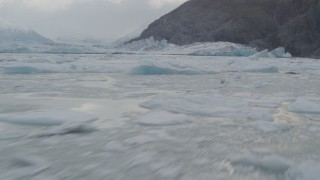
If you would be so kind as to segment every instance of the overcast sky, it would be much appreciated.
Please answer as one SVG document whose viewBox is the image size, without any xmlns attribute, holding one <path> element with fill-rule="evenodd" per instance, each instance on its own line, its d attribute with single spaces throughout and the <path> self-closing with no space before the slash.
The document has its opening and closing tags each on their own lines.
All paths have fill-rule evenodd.
<svg viewBox="0 0 320 180">
<path fill-rule="evenodd" d="M 46 36 L 54 39 L 60 36 L 69 37 L 84 37 L 107 38 L 117 38 L 127 34 L 135 30 L 142 25 L 146 25 L 177 7 L 187 0 L 0 0 L 0 17 L 10 23 L 30 28 Z"/>
</svg>

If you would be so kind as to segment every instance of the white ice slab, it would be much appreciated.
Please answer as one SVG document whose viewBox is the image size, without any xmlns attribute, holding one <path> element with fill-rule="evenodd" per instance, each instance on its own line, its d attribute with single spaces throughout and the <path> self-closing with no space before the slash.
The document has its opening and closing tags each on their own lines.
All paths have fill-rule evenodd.
<svg viewBox="0 0 320 180">
<path fill-rule="evenodd" d="M 319 114 L 320 114 L 320 104 L 313 102 L 305 98 L 301 97 L 300 96 L 289 108 L 289 109 L 291 112 L 300 113 Z"/>
<path fill-rule="evenodd" d="M 47 109 L 43 110 L 32 111 L 20 113 L 1 114 L 0 117 L 0 121 L 8 123 L 18 124 L 23 125 L 44 126 L 53 126 L 60 125 L 67 122 L 80 122 L 93 121 L 97 119 L 97 118 L 89 114 L 66 109 Z"/>
</svg>

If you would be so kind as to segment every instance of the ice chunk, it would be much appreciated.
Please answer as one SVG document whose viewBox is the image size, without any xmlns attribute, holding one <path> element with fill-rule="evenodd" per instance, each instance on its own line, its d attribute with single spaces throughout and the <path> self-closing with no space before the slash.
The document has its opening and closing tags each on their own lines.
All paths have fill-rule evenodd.
<svg viewBox="0 0 320 180">
<path fill-rule="evenodd" d="M 251 69 L 247 68 L 249 69 L 244 70 L 244 72 L 260 73 L 275 73 L 279 72 L 279 69 L 277 67 L 273 66 L 266 66 L 264 67 L 255 67 Z"/>
<path fill-rule="evenodd" d="M 180 114 L 174 114 L 169 112 L 163 111 L 152 111 L 150 112 L 145 114 L 137 118 L 135 121 L 136 122 L 141 125 L 157 126 L 161 126 L 178 125 L 189 123 L 191 122 L 190 117 L 189 119 L 186 115 Z"/>
<path fill-rule="evenodd" d="M 23 133 L 19 131 L 13 130 L 15 131 L 9 130 L 11 131 L 7 130 L 1 130 L 0 133 L 0 140 L 7 140 L 21 138 L 25 136 L 26 134 Z"/>
<path fill-rule="evenodd" d="M 88 124 L 84 123 L 76 123 L 70 122 L 72 123 L 66 123 L 59 126 L 48 129 L 41 132 L 36 133 L 31 135 L 31 137 L 40 137 L 51 136 L 60 135 L 73 134 L 77 134 L 90 133 L 96 130 L 97 129 Z"/>
<path fill-rule="evenodd" d="M 291 168 L 288 172 L 289 177 L 291 177 L 291 179 L 300 180 L 318 180 L 320 176 L 320 164 L 312 161 L 308 161 L 301 164 L 296 167 Z"/>
<path fill-rule="evenodd" d="M 231 164 L 235 166 L 249 166 L 254 168 L 254 169 L 263 171 L 276 174 L 283 173 L 285 173 L 292 165 L 291 161 L 288 160 L 280 156 L 276 155 L 271 155 L 265 156 L 261 158 L 257 156 L 250 153 L 248 154 L 242 155 L 234 157 L 231 158 Z"/>
<path fill-rule="evenodd" d="M 270 52 L 271 54 L 278 58 L 281 58 L 286 54 L 285 49 L 284 47 L 279 47 Z"/>
<path fill-rule="evenodd" d="M 130 164 L 131 167 L 135 167 L 135 166 L 151 164 L 154 158 L 155 153 L 146 151 L 147 152 L 141 152 L 139 153 L 135 156 Z"/>
<path fill-rule="evenodd" d="M 143 135 L 140 135 L 133 137 L 126 140 L 125 139 L 125 143 L 132 145 L 139 145 L 148 143 L 154 141 L 154 138 L 147 136 Z"/>
<path fill-rule="evenodd" d="M 265 133 L 279 133 L 289 131 L 290 128 L 288 124 L 284 123 L 277 123 L 266 121 L 257 121 L 256 124 L 256 129 Z"/>
<path fill-rule="evenodd" d="M 291 162 L 288 160 L 282 157 L 276 155 L 273 155 L 269 156 L 262 158 L 260 165 L 261 168 L 266 171 L 277 173 L 283 173 L 289 169 L 291 165 Z"/>
<path fill-rule="evenodd" d="M 230 98 L 231 97 L 220 96 L 188 96 L 187 97 L 175 96 L 159 97 L 152 100 L 139 104 L 143 107 L 149 109 L 160 109 L 175 113 L 178 113 L 192 115 L 209 116 L 230 117 L 234 117 L 245 116 L 245 113 L 249 111 L 248 108 L 248 104 L 239 100 Z"/>
<path fill-rule="evenodd" d="M 18 113 L 4 114 L 0 115 L 0 121 L 8 123 L 19 124 L 23 125 L 44 126 L 52 126 L 61 125 L 66 122 L 80 122 L 93 121 L 97 119 L 97 118 L 89 114 L 75 111 L 66 109 L 46 109 L 48 110 L 28 111 L 30 112 Z"/>
<path fill-rule="evenodd" d="M 278 67 L 268 64 L 256 61 L 238 61 L 231 64 L 230 63 L 230 68 L 231 66 L 232 70 L 245 72 L 256 73 L 278 73 L 279 71 Z"/>
<path fill-rule="evenodd" d="M 311 102 L 310 98 L 304 97 L 299 97 L 289 108 L 289 110 L 293 112 L 306 113 L 316 113 L 316 114 L 320 113 L 320 104 L 312 101 Z"/>
<path fill-rule="evenodd" d="M 235 166 L 252 166 L 254 167 L 259 166 L 260 162 L 258 158 L 252 154 L 248 154 L 250 153 L 238 156 L 235 156 L 231 158 L 231 163 Z"/>
<path fill-rule="evenodd" d="M 276 56 L 270 52 L 268 54 L 269 59 L 270 58 L 276 58 Z"/>
<path fill-rule="evenodd" d="M 131 69 L 130 74 L 137 75 L 175 75 L 173 74 L 180 75 L 196 75 L 203 74 L 205 73 L 197 70 L 189 69 L 182 69 L 172 68 L 162 67 L 154 65 L 142 65 Z"/>
<path fill-rule="evenodd" d="M 297 113 L 305 113 L 316 114 L 320 114 L 320 104 L 316 103 L 313 102 L 306 99 L 302 97 L 300 97 L 289 107 L 289 111 Z"/>
<path fill-rule="evenodd" d="M 26 154 L 22 154 L 24 155 L 16 155 L 15 157 L 11 157 L 3 159 L 1 159 L 1 162 L 6 164 L 7 168 L 6 170 L 1 172 L 0 177 L 0 179 L 36 179 L 35 176 L 36 176 L 44 171 L 50 167 L 49 163 L 48 163 L 44 160 L 43 159 L 36 156 L 28 155 Z"/>
<path fill-rule="evenodd" d="M 104 149 L 111 152 L 120 152 L 125 150 L 126 149 L 119 141 L 113 140 L 115 141 L 111 141 L 104 146 Z"/>
<path fill-rule="evenodd" d="M 273 121 L 273 119 L 272 114 L 264 110 L 254 110 L 254 111 L 247 114 L 247 116 L 249 120 L 262 121 Z"/>
<path fill-rule="evenodd" d="M 181 171 L 181 167 L 177 166 L 165 166 L 161 168 L 155 173 L 164 179 L 179 179 L 176 177 L 180 175 L 178 174 L 180 174 L 182 170 Z"/>
<path fill-rule="evenodd" d="M 13 66 L 11 67 L 3 67 L 1 68 L 3 73 L 8 74 L 25 74 L 42 73 L 49 73 L 50 71 L 45 70 L 41 70 L 34 67 L 24 66 Z"/>
<path fill-rule="evenodd" d="M 265 58 L 269 57 L 268 54 L 268 49 L 266 49 L 253 55 L 250 57 L 261 57 Z"/>
<path fill-rule="evenodd" d="M 288 52 L 284 54 L 283 57 L 284 58 L 292 58 L 292 57 L 291 53 Z"/>
</svg>

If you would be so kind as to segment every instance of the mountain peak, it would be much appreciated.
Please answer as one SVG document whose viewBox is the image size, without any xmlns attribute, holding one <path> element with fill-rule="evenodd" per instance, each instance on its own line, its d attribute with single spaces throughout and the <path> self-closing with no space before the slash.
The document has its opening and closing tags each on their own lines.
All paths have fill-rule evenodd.
<svg viewBox="0 0 320 180">
<path fill-rule="evenodd" d="M 25 27 L 13 24 L 6 21 L 0 18 L 0 42 L 3 43 L 31 43 L 46 44 L 54 42 L 32 30 Z"/>
</svg>

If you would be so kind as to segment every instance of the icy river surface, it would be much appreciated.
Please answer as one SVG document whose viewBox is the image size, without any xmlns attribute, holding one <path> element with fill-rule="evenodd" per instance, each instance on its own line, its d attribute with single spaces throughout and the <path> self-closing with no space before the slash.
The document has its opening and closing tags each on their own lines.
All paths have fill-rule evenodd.
<svg viewBox="0 0 320 180">
<path fill-rule="evenodd" d="M 320 61 L 311 59 L 288 59 L 225 57 L 200 57 L 196 56 L 107 54 L 99 55 L 1 54 L 0 59 L 0 180 L 201 180 L 320 180 Z"/>
</svg>

